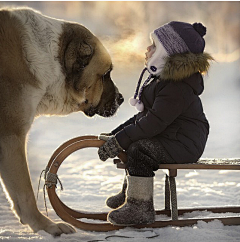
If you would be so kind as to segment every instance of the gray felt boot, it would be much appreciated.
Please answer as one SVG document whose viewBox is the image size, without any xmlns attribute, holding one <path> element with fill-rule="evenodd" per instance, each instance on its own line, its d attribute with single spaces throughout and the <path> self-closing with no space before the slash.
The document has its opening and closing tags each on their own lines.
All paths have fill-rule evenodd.
<svg viewBox="0 0 240 242">
<path fill-rule="evenodd" d="M 127 176 L 128 181 L 127 198 L 125 202 L 122 206 L 115 210 L 109 212 L 108 217 L 108 221 L 115 225 L 126 226 L 130 225 L 145 224 L 150 224 L 155 222 L 155 212 L 153 202 L 153 177 L 145 177 Z"/>
<path fill-rule="evenodd" d="M 122 189 L 118 194 L 117 194 L 108 198 L 106 201 L 106 205 L 111 208 L 114 209 L 115 209 L 124 204 L 126 196 L 127 183 L 127 179 L 125 175 L 123 184 Z"/>
</svg>

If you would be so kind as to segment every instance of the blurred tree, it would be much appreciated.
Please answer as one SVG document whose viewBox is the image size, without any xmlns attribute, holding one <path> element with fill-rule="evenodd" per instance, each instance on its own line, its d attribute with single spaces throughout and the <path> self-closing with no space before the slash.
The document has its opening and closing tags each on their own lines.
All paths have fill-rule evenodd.
<svg viewBox="0 0 240 242">
<path fill-rule="evenodd" d="M 109 45 L 111 49 L 119 49 L 119 45 L 123 46 L 126 45 L 126 48 L 121 48 L 121 54 L 126 55 L 125 51 L 131 50 L 132 54 L 135 52 L 138 57 L 140 52 L 144 53 L 146 47 L 149 43 L 149 33 L 158 27 L 172 20 L 190 22 L 202 22 L 207 28 L 207 33 L 205 37 L 207 43 L 206 50 L 211 53 L 216 54 L 220 57 L 228 56 L 232 55 L 232 59 L 240 58 L 240 2 L 238 1 L 158 1 L 137 1 L 131 2 L 127 1 L 121 2 L 91 1 L 57 2 L 53 1 L 45 2 L 26 2 L 0 2 L 0 7 L 7 6 L 28 6 L 39 10 L 44 14 L 54 17 L 82 23 Z M 115 51 L 115 55 L 119 55 L 119 51 Z"/>
</svg>

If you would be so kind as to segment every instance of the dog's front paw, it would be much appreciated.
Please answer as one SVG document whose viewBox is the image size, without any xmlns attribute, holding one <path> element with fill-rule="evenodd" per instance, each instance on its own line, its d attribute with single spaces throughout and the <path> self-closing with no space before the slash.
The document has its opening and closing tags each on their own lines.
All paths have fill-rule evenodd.
<svg viewBox="0 0 240 242">
<path fill-rule="evenodd" d="M 42 230 L 50 234 L 55 237 L 59 236 L 62 234 L 71 234 L 76 232 L 76 230 L 70 225 L 66 223 L 56 223 L 51 220 L 40 213 L 37 219 L 32 223 L 30 224 L 29 222 L 29 225 L 34 232 L 38 232 L 38 231 Z"/>
<path fill-rule="evenodd" d="M 64 223 L 53 223 L 50 225 L 45 228 L 44 227 L 44 231 L 50 234 L 55 237 L 60 236 L 62 234 L 71 234 L 76 232 L 76 231 L 73 227 L 68 224 Z"/>
</svg>

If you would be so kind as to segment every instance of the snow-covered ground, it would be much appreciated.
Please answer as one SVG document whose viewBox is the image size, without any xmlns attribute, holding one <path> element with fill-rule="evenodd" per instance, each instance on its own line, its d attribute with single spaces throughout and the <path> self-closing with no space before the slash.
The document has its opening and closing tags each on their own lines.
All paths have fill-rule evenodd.
<svg viewBox="0 0 240 242">
<path fill-rule="evenodd" d="M 2 188 L 0 188 L 0 241 L 32 241 L 36 242 L 45 241 L 73 242 L 78 241 L 134 241 L 143 242 L 147 241 L 182 242 L 202 241 L 217 242 L 221 241 L 228 242 L 240 241 L 240 226 L 225 226 L 217 220 L 207 223 L 200 221 L 195 225 L 190 227 L 169 227 L 157 229 L 138 229 L 128 228 L 118 231 L 99 233 L 101 232 L 89 232 L 78 230 L 74 235 L 63 235 L 59 238 L 54 238 L 42 231 L 35 235 L 25 226 L 21 225 L 11 211 Z M 65 141 L 74 137 L 89 134 L 96 134 L 109 131 L 134 114 L 135 110 L 129 106 L 127 101 L 134 91 L 140 70 L 129 70 L 125 69 L 125 73 L 116 68 L 113 72 L 113 78 L 126 100 L 115 117 L 107 119 L 96 117 L 89 119 L 80 113 L 72 114 L 67 117 L 42 117 L 35 120 L 29 136 L 28 147 L 28 159 L 34 188 L 37 192 L 37 185 L 40 173 L 45 167 L 54 150 Z M 203 157 L 215 157 L 220 158 L 231 157 L 235 158 L 240 157 L 240 114 L 239 109 L 240 97 L 239 93 L 240 89 L 239 61 L 231 63 L 214 63 L 208 75 L 205 79 L 205 92 L 202 96 L 205 111 L 211 126 L 211 133 Z M 76 152 L 63 162 L 58 174 L 65 189 L 59 193 L 60 198 L 70 207 L 85 211 L 109 211 L 105 204 L 105 199 L 110 195 L 119 191 L 123 177 L 123 170 L 117 170 L 110 160 L 102 162 L 98 159 L 97 150 L 93 148 Z M 233 171 L 179 171 L 177 181 L 178 207 L 240 205 L 240 185 L 239 172 Z M 155 208 L 161 210 L 164 206 L 164 175 L 161 171 L 157 171 L 155 179 Z M 49 216 L 55 221 L 60 221 L 51 206 L 47 198 Z M 216 216 L 213 214 L 204 212 L 188 214 L 184 217 Z M 42 189 L 37 203 L 41 211 L 45 212 Z"/>
</svg>

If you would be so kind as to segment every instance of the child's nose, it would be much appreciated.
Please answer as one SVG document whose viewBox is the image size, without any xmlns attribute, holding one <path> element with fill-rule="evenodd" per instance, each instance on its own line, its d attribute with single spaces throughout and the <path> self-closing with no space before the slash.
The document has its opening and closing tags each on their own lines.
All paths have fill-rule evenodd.
<svg viewBox="0 0 240 242">
<path fill-rule="evenodd" d="M 147 49 L 148 52 L 151 51 L 151 47 L 153 46 L 148 46 Z"/>
</svg>

